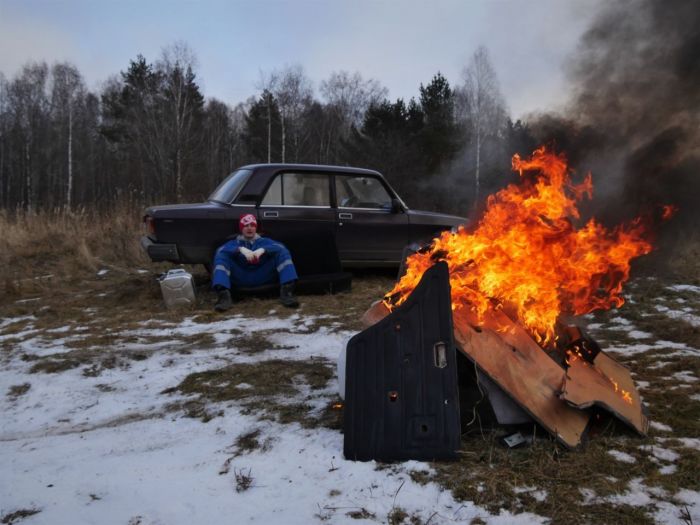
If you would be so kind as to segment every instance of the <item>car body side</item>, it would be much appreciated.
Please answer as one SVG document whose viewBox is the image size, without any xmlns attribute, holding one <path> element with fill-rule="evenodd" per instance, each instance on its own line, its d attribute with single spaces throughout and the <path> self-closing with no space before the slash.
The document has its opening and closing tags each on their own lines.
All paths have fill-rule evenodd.
<svg viewBox="0 0 700 525">
<path fill-rule="evenodd" d="M 357 168 L 298 164 L 260 164 L 243 166 L 227 177 L 204 203 L 155 206 L 146 209 L 144 219 L 148 231 L 142 239 L 142 245 L 153 261 L 170 261 L 176 263 L 210 263 L 215 249 L 238 232 L 238 219 L 242 213 L 253 213 L 257 218 L 261 233 L 288 245 L 294 256 L 295 250 L 313 250 L 314 241 L 323 238 L 333 240 L 344 267 L 399 265 L 404 246 L 414 242 L 426 242 L 443 230 L 465 223 L 465 218 L 437 213 L 410 210 L 378 171 Z M 283 176 L 312 181 L 324 191 L 322 204 L 290 205 L 270 198 L 273 184 L 284 183 Z M 375 207 L 363 207 L 361 203 L 350 205 L 339 202 L 338 194 L 347 191 L 348 182 L 357 180 L 384 190 L 390 202 L 369 203 Z"/>
</svg>

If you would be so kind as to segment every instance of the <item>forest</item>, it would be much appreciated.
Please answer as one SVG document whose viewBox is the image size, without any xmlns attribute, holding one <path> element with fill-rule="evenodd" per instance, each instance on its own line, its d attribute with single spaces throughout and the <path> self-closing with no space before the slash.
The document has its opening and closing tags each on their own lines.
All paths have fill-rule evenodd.
<svg viewBox="0 0 700 525">
<path fill-rule="evenodd" d="M 439 72 L 418 86 L 415 98 L 390 100 L 380 80 L 365 78 L 358 72 L 339 70 L 315 85 L 299 64 L 262 72 L 250 98 L 234 105 L 206 96 L 197 75 L 195 54 L 186 43 L 178 42 L 164 48 L 155 61 L 138 54 L 121 71 L 107 79 L 96 92 L 89 89 L 81 72 L 71 63 L 28 62 L 11 79 L 0 74 L 0 208 L 10 211 L 68 210 L 94 207 L 103 208 L 124 200 L 139 205 L 201 201 L 233 170 L 245 164 L 278 162 L 345 165 L 375 169 L 383 173 L 410 207 L 437 210 L 469 216 L 485 196 L 509 182 L 511 156 L 516 152 L 529 153 L 538 144 L 527 125 L 511 120 L 486 48 L 477 49 L 458 80 L 452 83 Z"/>
</svg>

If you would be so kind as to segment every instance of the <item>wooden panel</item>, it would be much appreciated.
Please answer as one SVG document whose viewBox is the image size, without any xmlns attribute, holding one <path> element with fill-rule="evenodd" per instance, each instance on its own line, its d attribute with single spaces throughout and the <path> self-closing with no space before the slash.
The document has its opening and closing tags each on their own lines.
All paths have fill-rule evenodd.
<svg viewBox="0 0 700 525">
<path fill-rule="evenodd" d="M 561 398 L 573 406 L 583 408 L 598 405 L 609 411 L 643 435 L 648 431 L 648 421 L 642 412 L 641 400 L 629 370 L 624 366 L 615 361 L 602 351 L 596 356 L 593 365 L 580 359 L 573 361 L 567 373 Z M 621 390 L 629 392 L 631 402 L 626 402 L 623 398 Z M 612 381 L 618 384 L 618 392 L 615 387 Z"/>
<path fill-rule="evenodd" d="M 361 318 L 361 321 L 364 327 L 367 328 L 373 325 L 381 320 L 385 317 L 390 313 L 389 309 L 387 308 L 381 300 L 380 300 L 372 304 L 369 309 L 365 312 Z"/>
<path fill-rule="evenodd" d="M 548 356 L 530 336 L 501 312 L 492 311 L 479 323 L 471 312 L 461 309 L 453 312 L 455 340 L 461 351 L 473 361 L 518 404 L 565 446 L 573 448 L 579 445 L 590 418 L 588 411 L 575 409 L 559 399 L 564 380 L 564 370 Z"/>
</svg>

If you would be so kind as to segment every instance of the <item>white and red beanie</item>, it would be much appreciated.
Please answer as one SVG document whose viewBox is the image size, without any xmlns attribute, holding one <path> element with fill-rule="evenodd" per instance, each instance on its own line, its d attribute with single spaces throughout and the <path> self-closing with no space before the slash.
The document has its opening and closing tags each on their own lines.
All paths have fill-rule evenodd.
<svg viewBox="0 0 700 525">
<path fill-rule="evenodd" d="M 256 217 L 252 214 L 245 214 L 240 217 L 239 222 L 239 230 L 242 230 L 245 226 L 254 225 L 257 227 L 257 221 Z"/>
</svg>

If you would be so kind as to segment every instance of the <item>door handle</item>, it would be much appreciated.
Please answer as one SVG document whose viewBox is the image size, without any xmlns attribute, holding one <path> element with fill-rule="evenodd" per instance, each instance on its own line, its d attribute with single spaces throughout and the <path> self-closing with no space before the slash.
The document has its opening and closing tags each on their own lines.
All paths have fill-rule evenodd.
<svg viewBox="0 0 700 525">
<path fill-rule="evenodd" d="M 263 213 L 263 217 L 266 218 L 275 218 L 279 216 L 278 212 L 276 211 L 264 211 Z"/>
<path fill-rule="evenodd" d="M 339 219 L 344 220 L 348 220 L 353 218 L 352 213 L 339 213 Z"/>
</svg>

